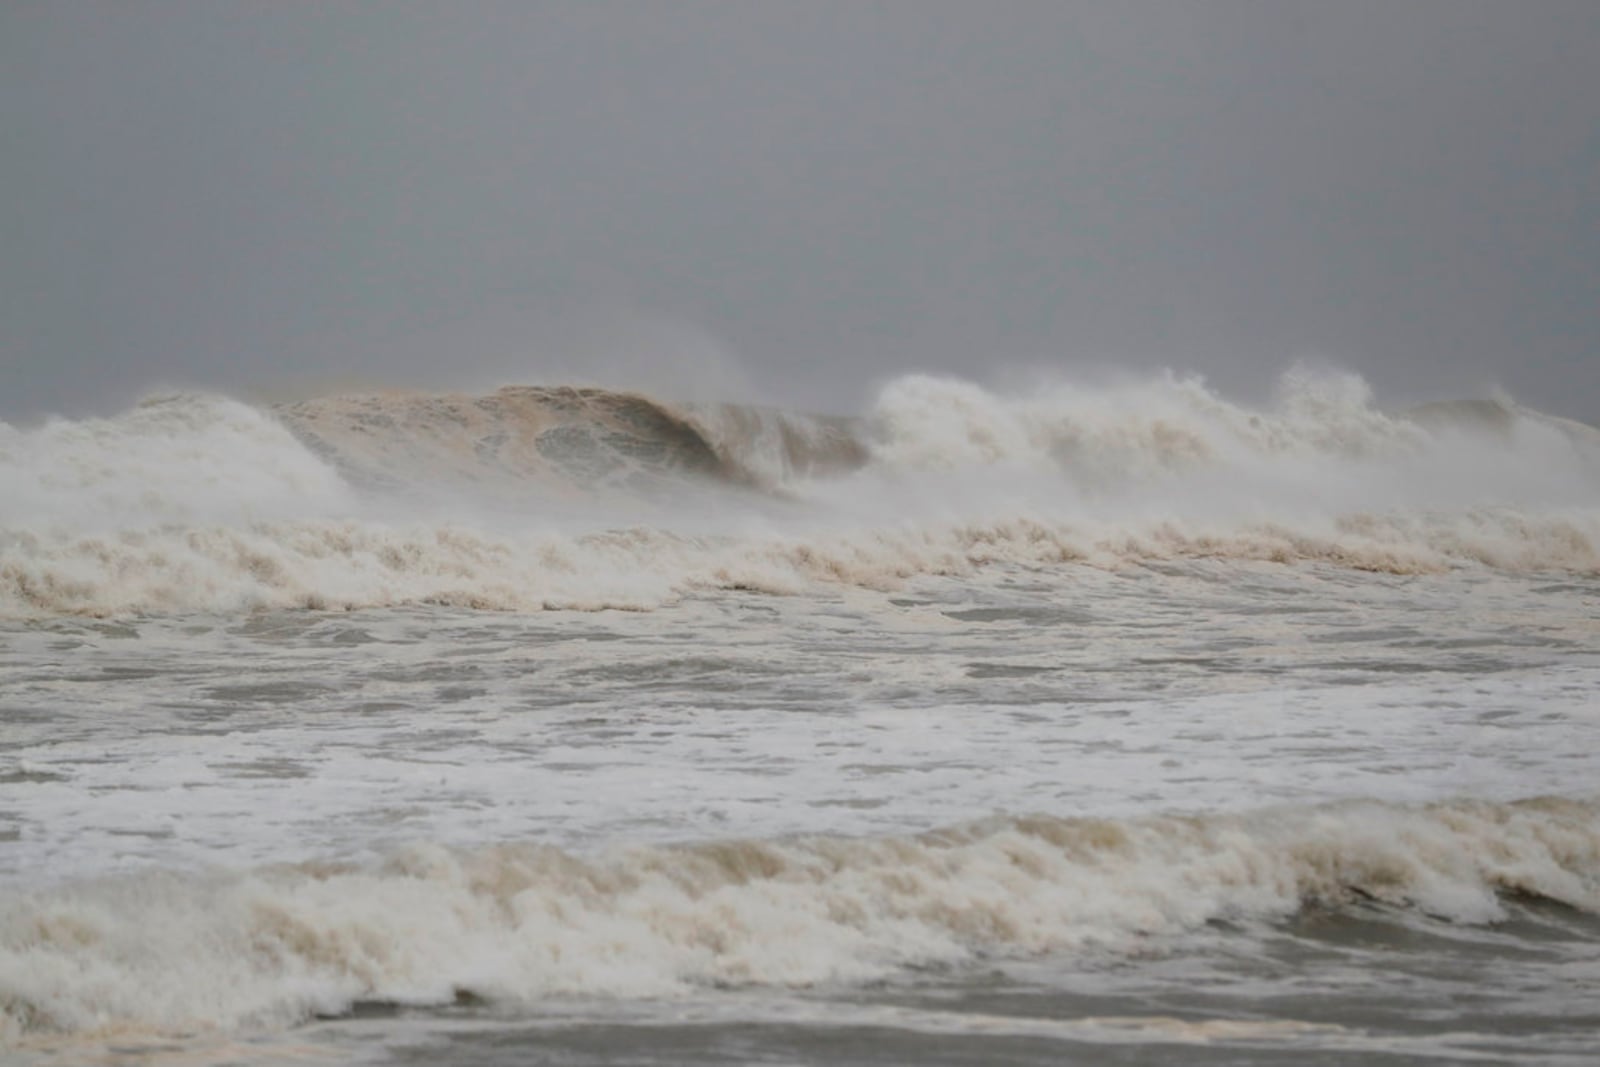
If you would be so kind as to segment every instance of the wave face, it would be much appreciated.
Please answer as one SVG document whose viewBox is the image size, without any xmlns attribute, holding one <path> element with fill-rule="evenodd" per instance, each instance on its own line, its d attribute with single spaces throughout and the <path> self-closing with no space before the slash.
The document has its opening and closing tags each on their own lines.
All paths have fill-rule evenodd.
<svg viewBox="0 0 1600 1067">
<path fill-rule="evenodd" d="M 427 481 L 524 489 L 531 480 L 592 492 L 604 489 L 644 492 L 687 476 L 770 490 L 796 478 L 851 469 L 864 463 L 867 453 L 845 420 L 801 416 L 768 409 L 723 405 L 673 407 L 640 395 L 590 388 L 507 387 L 487 396 L 437 395 L 366 395 L 333 397 L 280 407 L 275 412 L 300 440 L 357 484 L 400 487 Z"/>
<path fill-rule="evenodd" d="M 1257 410 L 1231 403 L 1196 381 L 1169 376 L 1114 388 L 1055 384 L 1008 396 L 955 380 L 911 376 L 887 384 L 865 415 L 847 420 L 735 405 L 682 405 L 597 389 L 515 387 L 483 396 L 391 394 L 337 396 L 266 409 L 206 395 L 167 396 L 112 419 L 50 422 L 30 430 L 0 424 L 0 613 L 25 616 L 441 603 L 498 608 L 651 608 L 707 589 L 744 588 L 783 594 L 830 582 L 883 590 L 916 575 L 963 574 L 990 564 L 1120 566 L 1143 561 L 1205 557 L 1305 561 L 1403 573 L 1471 566 L 1600 574 L 1600 432 L 1498 399 L 1429 405 L 1398 414 L 1379 409 L 1359 378 L 1294 371 L 1282 380 L 1275 403 Z"/>
<path fill-rule="evenodd" d="M 1456 802 L 1417 808 L 1366 802 L 1231 815 L 1100 820 L 1036 817 L 998 818 L 913 836 L 862 839 L 824 836 L 617 849 L 590 857 L 532 845 L 468 851 L 417 845 L 371 867 L 302 864 L 207 876 L 149 873 L 75 885 L 0 902 L 0 1018 L 11 1040 L 30 1033 L 181 1031 L 283 1024 L 367 1001 L 437 1005 L 463 995 L 523 1003 L 558 994 L 660 996 L 710 986 L 796 986 L 873 980 L 906 968 L 1050 952 L 1140 952 L 1208 923 L 1280 920 L 1305 907 L 1392 906 L 1468 924 L 1502 919 L 1506 894 L 1551 900 L 1588 913 L 1600 912 L 1600 809 L 1591 803 L 1545 799 L 1512 803 Z"/>
</svg>

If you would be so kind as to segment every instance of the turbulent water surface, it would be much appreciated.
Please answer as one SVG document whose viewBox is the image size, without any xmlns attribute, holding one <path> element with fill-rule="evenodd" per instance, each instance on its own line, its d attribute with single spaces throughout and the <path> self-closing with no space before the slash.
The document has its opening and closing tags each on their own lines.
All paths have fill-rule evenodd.
<svg viewBox="0 0 1600 1067">
<path fill-rule="evenodd" d="M 270 409 L 199 394 L 157 398 L 117 417 L 0 429 L 0 1059 L 23 1064 L 366 1063 L 1592 1063 L 1600 1043 L 1600 433 L 1496 399 L 1386 410 L 1353 378 L 1294 373 L 1270 406 L 1249 410 L 1178 377 L 1098 389 L 1055 384 L 1010 397 L 948 379 L 902 378 L 853 419 L 567 388 L 329 397 Z"/>
</svg>

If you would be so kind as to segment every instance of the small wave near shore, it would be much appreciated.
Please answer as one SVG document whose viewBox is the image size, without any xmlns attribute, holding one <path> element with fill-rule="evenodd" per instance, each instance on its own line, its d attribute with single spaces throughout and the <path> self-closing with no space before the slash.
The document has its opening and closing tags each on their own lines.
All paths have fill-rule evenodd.
<svg viewBox="0 0 1600 1067">
<path fill-rule="evenodd" d="M 41 1034 L 172 1032 L 284 1025 L 367 1001 L 439 1005 L 463 995 L 513 1003 L 557 995 L 669 996 L 696 988 L 759 985 L 788 987 L 876 980 L 907 968 L 1062 952 L 1146 952 L 1210 922 L 1278 922 L 1307 907 L 1404 909 L 1462 924 L 1504 919 L 1508 898 L 1544 899 L 1589 914 L 1600 912 L 1600 812 L 1591 801 L 1532 799 L 1509 803 L 1459 801 L 1413 807 L 1366 801 L 1225 815 L 1097 819 L 1004 816 L 905 837 L 853 838 L 822 836 L 617 848 L 586 856 L 537 845 L 511 845 L 468 851 L 419 844 L 370 865 L 307 863 L 232 873 L 147 872 L 15 896 L 0 906 L 0 1034 L 13 1041 Z"/>
</svg>

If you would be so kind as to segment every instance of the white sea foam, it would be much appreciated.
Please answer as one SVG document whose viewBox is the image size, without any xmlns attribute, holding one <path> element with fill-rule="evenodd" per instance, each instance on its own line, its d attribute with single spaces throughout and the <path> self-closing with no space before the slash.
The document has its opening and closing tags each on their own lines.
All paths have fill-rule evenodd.
<svg viewBox="0 0 1600 1067">
<path fill-rule="evenodd" d="M 1600 808 L 1591 802 L 1547 799 L 1504 804 L 1465 801 L 1413 808 L 1367 802 L 1229 815 L 1098 820 L 1008 816 L 903 838 L 809 837 L 615 849 L 586 856 L 533 845 L 463 851 L 418 844 L 371 868 L 312 864 L 203 875 L 152 873 L 67 886 L 0 902 L 0 1013 L 11 1041 L 39 1032 L 182 1031 L 280 1024 L 367 1000 L 439 1004 L 464 993 L 513 1003 L 568 993 L 623 996 L 664 995 L 704 986 L 792 986 L 868 980 L 911 966 L 1050 952 L 1146 950 L 1209 921 L 1277 920 L 1311 903 L 1333 907 L 1372 900 L 1466 923 L 1494 922 L 1505 914 L 1501 894 L 1526 894 L 1600 912 Z"/>
<path fill-rule="evenodd" d="M 1108 389 L 1058 384 L 1009 397 L 967 383 L 914 376 L 888 384 L 864 420 L 827 420 L 752 408 L 674 408 L 642 397 L 577 390 L 506 390 L 486 397 L 348 396 L 267 412 L 223 399 L 181 395 L 146 404 L 118 418 L 0 429 L 0 613 L 16 616 L 441 603 L 504 608 L 651 608 L 706 589 L 749 588 L 784 594 L 831 582 L 881 589 L 918 574 L 961 574 L 998 560 L 1038 567 L 1072 561 L 1104 566 L 1187 556 L 1321 562 L 1408 573 L 1463 566 L 1600 573 L 1600 434 L 1499 401 L 1434 406 L 1409 416 L 1379 410 L 1358 378 L 1297 373 L 1285 377 L 1276 404 L 1257 412 L 1226 401 L 1196 381 L 1171 377 Z"/>
</svg>

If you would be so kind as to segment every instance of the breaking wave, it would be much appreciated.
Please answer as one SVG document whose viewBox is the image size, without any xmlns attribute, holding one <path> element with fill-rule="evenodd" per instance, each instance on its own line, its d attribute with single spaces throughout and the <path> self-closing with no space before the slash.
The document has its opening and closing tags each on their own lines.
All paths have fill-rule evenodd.
<svg viewBox="0 0 1600 1067">
<path fill-rule="evenodd" d="M 711 589 L 799 592 L 823 582 L 884 589 L 918 575 L 964 574 L 991 564 L 1105 566 L 1200 557 L 1303 561 L 1405 573 L 1471 566 L 1600 574 L 1600 432 L 1496 399 L 1440 403 L 1397 413 L 1381 410 L 1357 377 L 1296 371 L 1286 375 L 1272 404 L 1252 410 L 1175 375 L 1113 388 L 1055 384 L 1008 396 L 962 381 L 915 376 L 890 382 L 861 417 L 824 417 L 751 406 L 681 405 L 599 389 L 514 387 L 486 395 L 377 394 L 336 396 L 266 409 L 203 394 L 159 397 L 113 419 L 55 420 L 27 429 L 0 424 L 0 614 L 22 616 L 440 603 L 499 608 L 650 608 Z"/>
<path fill-rule="evenodd" d="M 1109 820 L 1008 816 L 912 836 L 861 839 L 824 836 L 622 848 L 585 856 L 530 844 L 465 851 L 419 844 L 372 865 L 306 864 L 232 873 L 148 872 L 13 896 L 0 904 L 0 1031 L 12 1041 L 32 1035 L 279 1026 L 365 1002 L 436 1005 L 466 995 L 502 1002 L 528 1002 L 555 995 L 666 996 L 700 987 L 860 983 L 910 968 L 1051 953 L 1147 951 L 1208 923 L 1279 921 L 1306 907 L 1395 907 L 1458 923 L 1491 923 L 1506 917 L 1506 896 L 1543 898 L 1589 913 L 1600 911 L 1600 807 L 1592 802 L 1538 799 L 1503 804 L 1465 801 L 1413 808 L 1368 801 L 1227 815 Z"/>
</svg>

